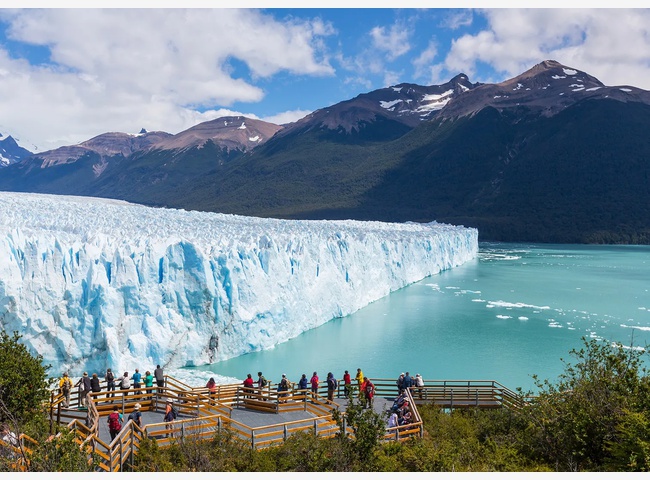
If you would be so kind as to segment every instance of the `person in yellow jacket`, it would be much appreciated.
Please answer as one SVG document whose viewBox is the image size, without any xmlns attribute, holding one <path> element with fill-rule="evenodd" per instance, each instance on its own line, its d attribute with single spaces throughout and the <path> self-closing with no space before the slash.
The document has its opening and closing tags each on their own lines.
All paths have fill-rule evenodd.
<svg viewBox="0 0 650 480">
<path fill-rule="evenodd" d="M 70 400 L 70 394 L 73 387 L 73 383 L 69 376 L 67 372 L 64 372 L 59 382 L 59 388 L 60 392 L 64 397 L 63 405 L 65 408 L 69 408 Z"/>
<path fill-rule="evenodd" d="M 361 369 L 357 367 L 357 373 L 355 377 L 357 381 L 358 385 L 358 398 L 361 398 L 362 390 L 361 386 L 364 380 L 364 375 Z"/>
</svg>

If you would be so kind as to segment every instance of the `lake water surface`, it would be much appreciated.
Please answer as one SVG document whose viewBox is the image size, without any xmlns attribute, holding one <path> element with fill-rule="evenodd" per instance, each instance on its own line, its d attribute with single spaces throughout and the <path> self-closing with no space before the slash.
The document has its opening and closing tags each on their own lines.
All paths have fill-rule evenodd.
<svg viewBox="0 0 650 480">
<path fill-rule="evenodd" d="M 208 366 L 194 367 L 194 374 L 203 377 L 211 371 L 223 376 L 242 379 L 261 370 L 267 379 L 278 382 L 283 372 L 294 382 L 304 373 L 309 377 L 315 370 L 324 381 L 329 370 L 341 379 L 345 368 L 353 375 L 359 367 L 372 378 L 396 378 L 401 372 L 420 373 L 425 379 L 474 380 L 495 380 L 510 388 L 534 389 L 533 374 L 554 380 L 564 369 L 561 359 L 572 360 L 569 350 L 583 346 L 582 336 L 638 348 L 650 343 L 650 246 L 602 246 L 481 243 L 478 258 L 459 267 L 428 278 L 400 290 L 347 317 L 337 319 L 266 351 L 253 353 Z"/>
</svg>

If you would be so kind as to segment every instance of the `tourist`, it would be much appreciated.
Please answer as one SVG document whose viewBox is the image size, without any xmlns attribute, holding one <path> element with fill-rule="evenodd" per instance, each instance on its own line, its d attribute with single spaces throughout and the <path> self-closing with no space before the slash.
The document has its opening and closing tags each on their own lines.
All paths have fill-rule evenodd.
<svg viewBox="0 0 650 480">
<path fill-rule="evenodd" d="M 365 398 L 366 402 L 365 403 L 364 408 L 372 408 L 373 406 L 374 390 L 374 386 L 368 377 L 364 377 L 364 390 Z"/>
<path fill-rule="evenodd" d="M 344 386 L 344 394 L 346 398 L 348 398 L 351 392 L 351 377 L 347 369 L 345 372 L 343 376 Z"/>
<path fill-rule="evenodd" d="M 153 387 L 154 377 L 151 373 L 150 371 L 146 371 L 145 374 L 144 379 L 144 383 L 145 389 L 150 395 L 153 391 Z M 150 399 L 153 397 L 149 396 L 148 398 Z"/>
<path fill-rule="evenodd" d="M 277 388 L 278 396 L 278 401 L 281 402 L 287 402 L 288 393 L 289 387 L 289 382 L 286 376 L 286 374 L 282 374 L 282 377 L 279 383 Z"/>
<path fill-rule="evenodd" d="M 120 387 L 121 391 L 122 389 L 123 396 L 127 396 L 128 395 L 128 391 L 130 388 L 130 383 L 128 375 L 128 372 L 124 372 L 123 377 L 121 378 Z"/>
<path fill-rule="evenodd" d="M 217 391 L 217 385 L 213 377 L 211 377 L 206 384 L 206 388 L 207 388 L 210 395 L 211 396 L 212 396 L 216 395 Z"/>
<path fill-rule="evenodd" d="M 65 408 L 69 408 L 70 402 L 70 394 L 73 387 L 73 382 L 69 377 L 67 372 L 64 372 L 62 377 L 59 382 L 59 388 L 60 392 L 63 396 L 63 405 Z"/>
<path fill-rule="evenodd" d="M 109 415 L 107 421 L 111 438 L 111 442 L 115 438 L 121 429 L 122 423 L 118 409 L 118 405 L 114 405 L 113 410 Z"/>
<path fill-rule="evenodd" d="M 404 382 L 405 374 L 403 373 L 401 373 L 396 382 L 397 387 L 398 391 L 398 395 L 403 393 L 404 386 Z"/>
<path fill-rule="evenodd" d="M 84 372 L 81 381 L 82 386 L 81 399 L 84 407 L 88 408 L 88 395 L 92 390 L 91 382 L 87 372 Z"/>
<path fill-rule="evenodd" d="M 415 385 L 418 391 L 419 397 L 421 399 L 422 399 L 422 395 L 424 384 L 424 382 L 422 376 L 418 373 L 417 372 L 415 379 Z"/>
<path fill-rule="evenodd" d="M 244 390 L 245 394 L 245 398 L 252 398 L 252 397 L 254 382 L 250 373 L 248 373 L 246 378 L 243 382 Z"/>
<path fill-rule="evenodd" d="M 312 376 L 310 380 L 312 396 L 314 398 L 318 395 L 319 383 L 319 378 L 316 371 L 314 371 Z"/>
<path fill-rule="evenodd" d="M 165 382 L 163 370 L 160 365 L 157 365 L 156 369 L 154 371 L 154 376 L 157 383 L 158 388 L 159 386 L 158 393 L 161 394 L 163 393 L 162 387 L 163 388 L 165 384 Z"/>
<path fill-rule="evenodd" d="M 390 415 L 388 421 L 388 428 L 398 427 L 398 416 L 397 412 L 393 411 Z"/>
<path fill-rule="evenodd" d="M 263 391 L 263 390 L 267 385 L 268 383 L 266 379 L 263 375 L 261 371 L 259 372 L 258 373 L 258 378 L 257 385 L 258 383 L 259 394 L 262 395 Z"/>
<path fill-rule="evenodd" d="M 140 403 L 136 403 L 134 407 L 134 410 L 129 414 L 128 419 L 128 420 L 132 420 L 137 426 L 141 428 L 143 427 L 142 422 L 142 415 L 141 410 L 140 412 L 141 407 Z"/>
<path fill-rule="evenodd" d="M 299 381 L 298 387 L 299 385 L 299 390 L 307 390 L 308 386 L 308 380 L 306 376 L 307 375 L 303 373 Z M 304 394 L 306 394 L 306 392 L 301 392 Z"/>
<path fill-rule="evenodd" d="M 358 397 L 361 398 L 363 392 L 361 387 L 363 382 L 364 376 L 362 371 L 361 368 L 358 368 L 357 371 L 355 378 L 357 380 L 359 392 L 358 390 Z"/>
<path fill-rule="evenodd" d="M 107 387 L 107 398 L 113 397 L 114 395 L 115 387 L 115 380 L 114 375 L 111 369 L 112 368 L 108 368 L 106 372 L 105 379 Z"/>
<path fill-rule="evenodd" d="M 167 429 L 168 431 L 165 437 L 169 437 L 170 433 L 172 437 L 174 436 L 172 422 L 176 419 L 177 415 L 176 411 L 170 399 L 166 403 L 166 407 L 164 416 L 164 420 L 167 424 Z"/>
<path fill-rule="evenodd" d="M 141 394 L 141 382 L 142 376 L 138 368 L 137 369 L 136 367 L 135 372 L 131 378 L 133 381 L 134 394 Z"/>
<path fill-rule="evenodd" d="M 337 389 L 338 383 L 334 376 L 332 372 L 328 372 L 327 377 L 327 393 L 328 401 L 332 402 L 334 397 L 334 393 Z"/>
<path fill-rule="evenodd" d="M 408 371 L 405 374 L 403 381 L 403 389 L 405 390 L 409 390 L 413 385 L 413 381 Z"/>
<path fill-rule="evenodd" d="M 98 377 L 97 373 L 93 373 L 91 380 L 90 378 L 91 390 L 93 393 L 97 393 L 101 392 L 101 388 L 100 381 Z M 98 396 L 94 396 L 94 398 L 98 400 Z"/>
<path fill-rule="evenodd" d="M 18 448 L 20 444 L 18 436 L 13 432 L 10 429 L 8 424 L 3 424 L 0 428 L 0 440 L 6 443 L 9 447 L 2 447 L 0 447 L 0 455 L 5 456 L 12 459 L 16 458 L 16 451 L 11 448 L 10 447 Z"/>
</svg>

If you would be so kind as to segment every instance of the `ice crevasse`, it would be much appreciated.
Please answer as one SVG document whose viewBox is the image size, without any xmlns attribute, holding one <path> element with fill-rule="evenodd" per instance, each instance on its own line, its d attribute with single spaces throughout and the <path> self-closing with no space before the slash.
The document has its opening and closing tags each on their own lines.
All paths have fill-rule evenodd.
<svg viewBox="0 0 650 480">
<path fill-rule="evenodd" d="M 348 315 L 395 290 L 475 258 L 479 250 L 477 229 L 434 223 L 403 223 L 282 220 L 148 207 L 108 199 L 0 192 L 0 327 L 8 333 L 19 331 L 22 343 L 53 366 L 54 374 L 66 369 L 103 371 L 108 367 L 120 372 L 138 365 L 162 365 L 173 368 L 211 363 L 274 346 L 337 317 Z"/>
</svg>

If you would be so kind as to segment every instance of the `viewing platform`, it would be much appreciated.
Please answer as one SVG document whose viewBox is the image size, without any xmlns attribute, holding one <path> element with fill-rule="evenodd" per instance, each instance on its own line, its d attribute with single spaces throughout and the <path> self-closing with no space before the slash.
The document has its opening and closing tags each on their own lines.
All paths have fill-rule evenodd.
<svg viewBox="0 0 650 480">
<path fill-rule="evenodd" d="M 89 453 L 95 453 L 100 459 L 99 470 L 121 472 L 137 452 L 140 441 L 146 437 L 154 439 L 161 448 L 189 438 L 210 440 L 217 432 L 228 430 L 252 448 L 266 448 L 281 444 L 293 433 L 310 431 L 319 436 L 329 438 L 339 434 L 354 437 L 354 430 L 347 422 L 346 412 L 348 400 L 343 393 L 343 386 L 339 386 L 332 401 L 328 401 L 326 387 L 321 387 L 316 395 L 309 390 L 292 389 L 287 392 L 277 392 L 277 385 L 270 384 L 262 389 L 246 389 L 241 384 L 217 385 L 213 394 L 205 387 L 193 387 L 166 375 L 165 386 L 115 391 L 111 398 L 105 390 L 89 394 L 88 408 L 80 407 L 78 392 L 71 392 L 71 404 L 69 408 L 63 407 L 63 396 L 53 390 L 49 406 L 52 433 L 56 424 L 64 424 L 75 433 L 78 444 Z M 526 403 L 523 398 L 495 381 L 459 380 L 426 381 L 423 388 L 413 387 L 406 391 L 413 417 L 410 423 L 386 429 L 383 441 L 402 441 L 423 435 L 423 427 L 417 405 L 433 404 L 444 410 L 463 408 L 519 408 Z M 388 419 L 387 413 L 398 395 L 395 380 L 372 379 L 375 389 L 372 410 Z M 124 420 L 120 433 L 111 441 L 107 418 L 116 405 Z M 170 400 L 178 412 L 178 416 L 172 423 L 164 420 L 165 406 Z M 142 427 L 127 419 L 137 403 L 141 407 Z M 33 440 L 23 436 L 21 440 L 26 449 Z M 340 413 L 340 425 L 335 420 L 334 413 L 337 409 Z"/>
</svg>

